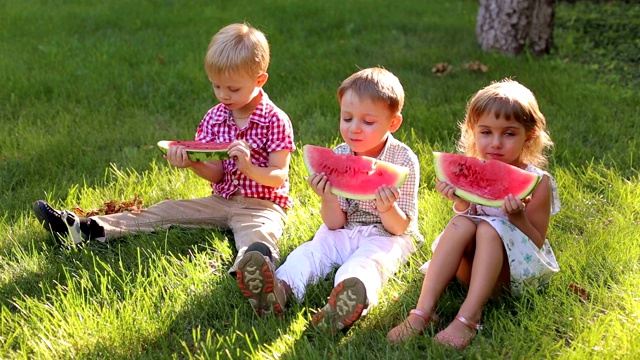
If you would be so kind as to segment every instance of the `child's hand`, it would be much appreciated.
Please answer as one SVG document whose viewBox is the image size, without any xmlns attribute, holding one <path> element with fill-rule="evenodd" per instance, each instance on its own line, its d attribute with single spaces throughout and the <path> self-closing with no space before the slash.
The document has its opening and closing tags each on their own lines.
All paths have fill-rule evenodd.
<svg viewBox="0 0 640 360">
<path fill-rule="evenodd" d="M 167 159 L 171 166 L 179 168 L 185 168 L 193 166 L 193 162 L 189 159 L 185 147 L 181 145 L 176 145 L 168 147 L 167 153 L 164 157 Z"/>
<path fill-rule="evenodd" d="M 323 173 L 317 173 L 309 176 L 307 181 L 315 193 L 324 199 L 332 197 L 338 197 L 330 192 L 331 186 L 328 180 L 328 177 Z"/>
<path fill-rule="evenodd" d="M 504 200 L 502 207 L 502 211 L 508 215 L 514 215 L 523 214 L 524 210 L 526 206 L 525 202 L 515 197 L 510 193 Z"/>
<path fill-rule="evenodd" d="M 382 186 L 377 189 L 375 193 L 376 203 L 376 207 L 380 213 L 384 213 L 390 210 L 399 197 L 401 192 L 395 187 L 386 186 Z"/>
<path fill-rule="evenodd" d="M 235 140 L 230 146 L 228 152 L 229 156 L 235 159 L 239 171 L 244 173 L 248 173 L 247 169 L 252 165 L 250 155 L 251 148 L 249 144 L 245 141 L 241 140 Z"/>
<path fill-rule="evenodd" d="M 456 188 L 452 185 L 446 182 L 436 179 L 436 184 L 435 189 L 446 199 L 452 201 L 459 201 L 461 200 L 454 192 Z"/>
</svg>

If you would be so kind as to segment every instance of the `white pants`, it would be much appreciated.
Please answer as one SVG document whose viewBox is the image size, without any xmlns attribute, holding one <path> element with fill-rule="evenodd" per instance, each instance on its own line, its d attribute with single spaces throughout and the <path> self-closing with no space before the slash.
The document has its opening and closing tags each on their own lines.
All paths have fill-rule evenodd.
<svg viewBox="0 0 640 360">
<path fill-rule="evenodd" d="M 356 277 L 364 283 L 366 290 L 369 305 L 375 305 L 378 301 L 378 293 L 382 286 L 408 259 L 415 250 L 415 246 L 410 236 L 406 235 L 389 237 L 378 235 L 378 230 L 372 226 L 363 226 L 352 229 L 329 230 L 326 226 L 322 225 L 311 241 L 302 244 L 291 252 L 284 263 L 277 269 L 276 276 L 287 283 L 291 288 L 294 294 L 299 300 L 303 299 L 307 285 L 327 276 L 335 264 L 340 266 L 335 275 L 334 286 L 347 278 Z"/>
</svg>

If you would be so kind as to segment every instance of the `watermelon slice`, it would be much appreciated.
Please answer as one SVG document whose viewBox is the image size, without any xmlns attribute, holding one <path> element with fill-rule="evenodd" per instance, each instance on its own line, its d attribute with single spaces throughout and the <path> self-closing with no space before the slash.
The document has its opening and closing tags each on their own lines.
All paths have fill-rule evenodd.
<svg viewBox="0 0 640 360">
<path fill-rule="evenodd" d="M 185 146 L 189 159 L 194 162 L 201 161 L 214 161 L 228 159 L 229 157 L 227 151 L 232 142 L 218 143 L 205 143 L 198 141 L 170 141 L 164 140 L 158 142 L 157 145 L 163 154 L 166 154 L 169 147 L 175 145 L 180 145 Z"/>
<path fill-rule="evenodd" d="M 434 152 L 435 169 L 437 178 L 442 181 L 446 181 L 456 187 L 455 194 L 461 198 L 474 203 L 494 207 L 501 207 L 504 199 L 509 194 L 513 194 L 515 198 L 523 199 L 532 193 L 540 180 L 540 176 L 496 160 L 483 161 L 476 158 L 462 155 L 439 152 Z"/>
<path fill-rule="evenodd" d="M 304 145 L 303 150 L 304 163 L 309 174 L 325 173 L 331 185 L 331 192 L 342 197 L 359 200 L 368 200 L 375 199 L 375 191 L 382 185 L 399 187 L 404 183 L 409 172 L 408 168 L 366 156 L 344 155 L 335 153 L 329 148 L 311 145 Z"/>
</svg>

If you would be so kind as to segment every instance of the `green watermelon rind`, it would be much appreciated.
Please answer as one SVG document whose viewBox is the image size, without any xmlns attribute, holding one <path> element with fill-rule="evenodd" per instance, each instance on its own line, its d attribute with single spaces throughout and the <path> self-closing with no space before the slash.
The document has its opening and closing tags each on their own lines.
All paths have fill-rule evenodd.
<svg viewBox="0 0 640 360">
<path fill-rule="evenodd" d="M 215 150 L 195 150 L 186 148 L 189 159 L 194 162 L 216 161 L 229 159 L 230 157 L 227 152 L 227 149 Z M 166 155 L 168 149 L 170 145 L 173 141 L 163 140 L 156 143 L 163 155 Z"/>
<path fill-rule="evenodd" d="M 462 189 L 456 188 L 454 194 L 465 200 L 473 203 L 491 207 L 501 207 L 504 201 L 502 200 L 493 200 L 482 197 Z M 443 153 L 439 152 L 433 152 L 436 176 L 439 180 L 451 183 L 451 180 L 446 177 L 441 168 L 438 161 Z M 535 182 L 532 182 L 525 190 L 518 194 L 513 194 L 515 198 L 524 199 L 533 192 L 541 180 L 541 177 L 537 174 Z"/>
<path fill-rule="evenodd" d="M 392 186 L 399 188 L 403 185 L 407 178 L 410 170 L 406 167 L 375 159 L 372 159 L 376 162 L 377 166 L 383 166 L 396 174 L 398 177 L 397 181 Z M 375 200 L 375 190 L 369 194 L 355 194 L 332 186 L 330 191 L 335 195 L 346 198 L 357 200 Z M 307 156 L 308 152 L 304 150 L 313 147 L 320 147 L 313 145 L 305 145 L 303 148 L 303 160 L 306 170 L 312 176 L 315 172 Z"/>
</svg>

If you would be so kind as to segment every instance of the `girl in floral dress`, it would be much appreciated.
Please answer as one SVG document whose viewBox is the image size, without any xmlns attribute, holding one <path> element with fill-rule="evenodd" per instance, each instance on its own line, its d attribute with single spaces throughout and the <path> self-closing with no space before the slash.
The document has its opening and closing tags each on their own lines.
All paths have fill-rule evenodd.
<svg viewBox="0 0 640 360">
<path fill-rule="evenodd" d="M 461 349 L 466 348 L 482 325 L 480 323 L 483 307 L 491 296 L 505 290 L 520 296 L 526 286 L 537 288 L 547 283 L 560 269 L 546 236 L 550 215 L 558 213 L 560 206 L 556 181 L 549 173 L 538 168 L 546 165 L 545 149 L 553 145 L 546 128 L 546 121 L 532 92 L 518 82 L 506 79 L 479 90 L 468 104 L 465 119 L 460 125 L 461 135 L 457 149 L 464 154 L 486 160 L 494 159 L 540 175 L 541 181 L 528 199 L 519 199 L 510 194 L 499 209 L 471 203 L 454 195 L 455 187 L 445 181 L 436 181 L 436 189 L 444 198 L 452 201 L 455 215 L 432 245 L 433 258 L 421 268 L 425 276 L 417 304 L 404 321 L 389 332 L 387 338 L 396 344 L 418 335 L 437 317 L 434 313 L 439 298 L 454 276 L 468 287 L 467 295 L 456 316 L 446 328 L 436 334 L 434 340 L 439 343 Z"/>
</svg>

